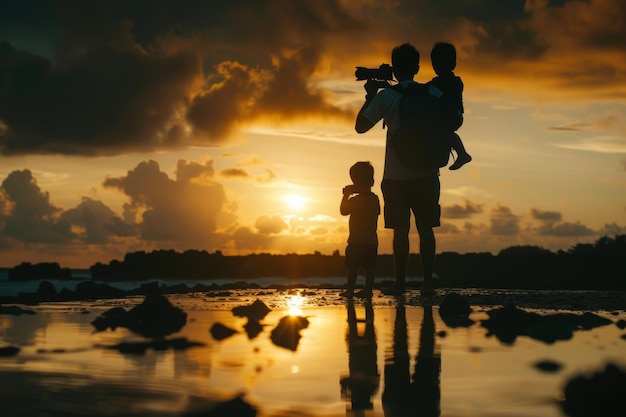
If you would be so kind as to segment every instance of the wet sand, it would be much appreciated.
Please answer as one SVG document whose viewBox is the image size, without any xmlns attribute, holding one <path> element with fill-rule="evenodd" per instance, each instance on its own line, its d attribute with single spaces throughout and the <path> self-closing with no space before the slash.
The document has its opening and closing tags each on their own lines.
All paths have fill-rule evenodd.
<svg viewBox="0 0 626 417">
<path fill-rule="evenodd" d="M 596 370 L 626 353 L 625 331 L 616 324 L 626 319 L 626 293 L 601 291 L 438 290 L 437 297 L 424 301 L 417 290 L 408 290 L 403 300 L 375 293 L 369 309 L 362 299 L 349 303 L 338 295 L 341 290 L 237 290 L 167 296 L 172 303 L 187 312 L 187 325 L 174 336 L 199 344 L 185 349 L 151 347 L 141 354 L 130 354 L 103 347 L 144 340 L 125 328 L 95 332 L 92 323 L 96 317 L 113 307 L 132 308 L 144 299 L 140 296 L 89 302 L 47 303 L 30 307 L 35 315 L 0 316 L 0 346 L 12 345 L 21 347 L 20 354 L 0 359 L 0 402 L 3 416 L 217 416 L 226 415 L 282 417 L 293 416 L 402 416 L 384 404 L 399 393 L 410 375 L 419 375 L 418 358 L 433 357 L 439 373 L 431 375 L 439 384 L 431 387 L 441 416 L 484 416 L 487 411 L 495 415 L 564 417 L 559 402 L 565 382 L 578 372 Z M 490 310 L 512 304 L 521 309 L 546 314 L 565 312 L 597 314 L 611 323 L 589 331 L 574 331 L 570 339 L 547 343 L 521 335 L 507 345 L 491 335 L 480 324 Z M 472 307 L 473 324 L 463 327 L 449 327 L 440 317 L 439 304 L 450 291 L 462 294 Z M 297 330 L 301 338 L 292 350 L 276 345 L 269 335 L 288 314 L 308 318 L 308 325 Z M 245 335 L 246 319 L 233 315 L 232 308 L 249 304 L 261 299 L 272 311 L 262 320 L 259 335 Z M 371 384 L 364 397 L 344 384 L 365 371 Z M 234 334 L 221 340 L 211 336 L 210 328 L 218 322 L 234 330 Z M 536 364 L 542 362 L 558 366 L 558 371 L 540 370 Z"/>
</svg>

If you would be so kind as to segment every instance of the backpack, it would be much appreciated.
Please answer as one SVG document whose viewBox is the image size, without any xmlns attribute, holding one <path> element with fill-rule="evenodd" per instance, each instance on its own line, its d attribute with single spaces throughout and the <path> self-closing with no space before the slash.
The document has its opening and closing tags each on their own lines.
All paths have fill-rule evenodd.
<svg viewBox="0 0 626 417">
<path fill-rule="evenodd" d="M 390 87 L 402 95 L 399 108 L 399 129 L 390 136 L 390 146 L 394 148 L 401 163 L 407 167 L 416 170 L 438 169 L 447 165 L 451 151 L 452 126 L 458 122 L 456 112 L 439 96 L 431 94 L 427 85 L 413 84 L 406 87 L 397 85 Z"/>
</svg>

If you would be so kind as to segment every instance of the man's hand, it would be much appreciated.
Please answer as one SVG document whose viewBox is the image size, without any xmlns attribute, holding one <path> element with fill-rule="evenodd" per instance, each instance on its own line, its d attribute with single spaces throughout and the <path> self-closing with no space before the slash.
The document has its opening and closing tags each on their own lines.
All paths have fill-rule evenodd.
<svg viewBox="0 0 626 417">
<path fill-rule="evenodd" d="M 347 185 L 343 188 L 343 192 L 344 196 L 349 196 L 353 194 L 354 194 L 354 186 L 352 183 L 351 185 Z"/>
<path fill-rule="evenodd" d="M 374 97 L 378 91 L 378 90 L 380 86 L 380 82 L 376 80 L 370 79 L 364 84 L 364 87 L 366 91 L 368 97 Z"/>
</svg>

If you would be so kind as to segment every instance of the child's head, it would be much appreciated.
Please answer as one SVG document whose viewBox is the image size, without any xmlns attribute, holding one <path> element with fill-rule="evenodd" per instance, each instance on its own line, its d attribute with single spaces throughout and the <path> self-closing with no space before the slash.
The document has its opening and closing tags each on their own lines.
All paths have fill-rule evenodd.
<svg viewBox="0 0 626 417">
<path fill-rule="evenodd" d="M 350 176 L 353 182 L 356 186 L 365 187 L 369 187 L 373 186 L 374 182 L 374 169 L 370 162 L 366 161 L 362 161 L 354 164 L 350 169 Z"/>
<path fill-rule="evenodd" d="M 443 42 L 436 42 L 431 51 L 431 61 L 433 68 L 438 75 L 441 73 L 453 71 L 456 66 L 456 50 L 454 44 Z"/>
</svg>

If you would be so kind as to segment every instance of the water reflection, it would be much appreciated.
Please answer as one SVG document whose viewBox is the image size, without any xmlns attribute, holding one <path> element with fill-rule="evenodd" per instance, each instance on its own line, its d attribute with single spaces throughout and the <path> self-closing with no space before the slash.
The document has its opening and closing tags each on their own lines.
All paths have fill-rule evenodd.
<svg viewBox="0 0 626 417">
<path fill-rule="evenodd" d="M 440 347 L 435 341 L 435 326 L 432 306 L 428 305 L 423 306 L 423 319 L 421 325 L 418 350 L 415 360 L 415 366 L 412 377 L 410 373 L 410 358 L 408 350 L 408 338 L 406 316 L 406 311 L 403 299 L 399 299 L 396 308 L 396 314 L 394 324 L 392 348 L 385 351 L 384 382 L 384 388 L 382 396 L 382 403 L 385 416 L 390 417 L 420 416 L 427 417 L 435 417 L 440 415 L 440 403 L 441 395 L 440 388 L 441 358 Z"/>
<path fill-rule="evenodd" d="M 347 415 L 362 416 L 365 410 L 373 410 L 372 398 L 378 390 L 380 377 L 377 362 L 377 346 L 374 322 L 374 312 L 371 300 L 364 301 L 364 317 L 358 317 L 353 300 L 347 300 L 347 308 L 348 328 L 346 338 L 349 356 L 349 375 L 341 379 L 341 390 L 342 398 L 350 401 L 350 409 L 347 410 Z"/>
</svg>

